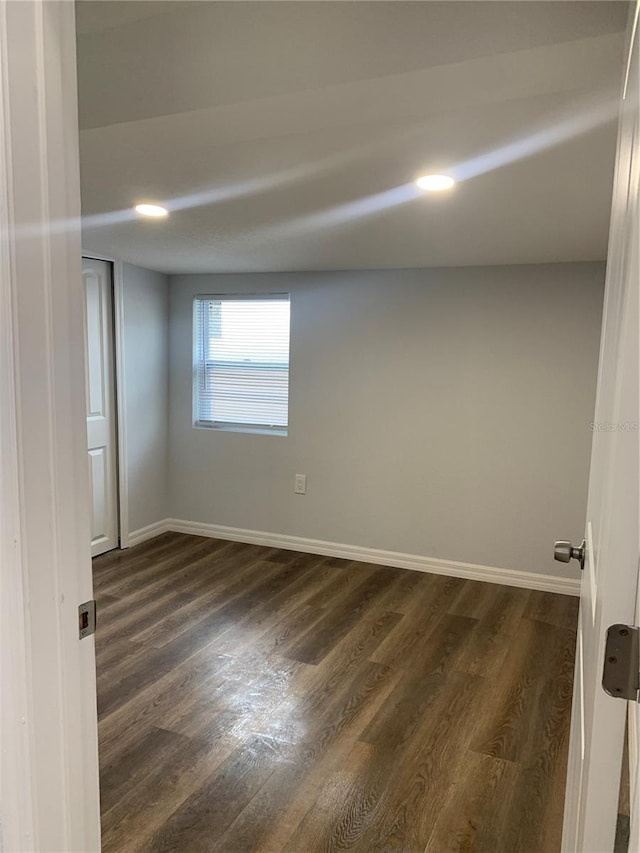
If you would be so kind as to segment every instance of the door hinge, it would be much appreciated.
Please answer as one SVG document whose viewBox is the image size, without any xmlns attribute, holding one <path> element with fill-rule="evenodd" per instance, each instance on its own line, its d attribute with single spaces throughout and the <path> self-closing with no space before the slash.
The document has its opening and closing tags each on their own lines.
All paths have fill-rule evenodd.
<svg viewBox="0 0 640 853">
<path fill-rule="evenodd" d="M 605 691 L 613 697 L 637 701 L 640 688 L 640 628 L 622 624 L 614 624 L 607 631 L 605 646 L 605 654 L 602 685 Z"/>
<path fill-rule="evenodd" d="M 91 600 L 81 604 L 78 608 L 79 624 L 79 638 L 82 639 L 90 635 L 95 633 L 96 627 L 96 600 Z"/>
</svg>

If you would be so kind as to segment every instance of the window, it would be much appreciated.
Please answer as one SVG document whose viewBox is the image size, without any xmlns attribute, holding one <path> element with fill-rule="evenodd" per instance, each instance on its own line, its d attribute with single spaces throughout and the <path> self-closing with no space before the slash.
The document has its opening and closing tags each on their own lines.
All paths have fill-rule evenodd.
<svg viewBox="0 0 640 853">
<path fill-rule="evenodd" d="M 287 435 L 288 418 L 289 332 L 290 307 L 288 294 L 242 296 L 198 296 L 194 301 L 194 426 L 243 431 L 266 431 Z"/>
</svg>

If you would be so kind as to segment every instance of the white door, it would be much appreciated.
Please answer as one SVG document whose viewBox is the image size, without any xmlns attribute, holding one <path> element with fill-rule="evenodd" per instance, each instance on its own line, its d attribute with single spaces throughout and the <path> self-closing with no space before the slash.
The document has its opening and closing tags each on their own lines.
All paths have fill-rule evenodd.
<svg viewBox="0 0 640 853">
<path fill-rule="evenodd" d="M 586 558 L 582 582 L 563 839 L 563 850 L 569 853 L 609 853 L 614 843 L 627 702 L 607 695 L 602 686 L 605 635 L 609 626 L 617 623 L 634 624 L 640 549 L 639 520 L 639 379 L 639 304 L 640 274 L 638 266 L 639 220 L 638 213 L 639 153 L 638 114 L 638 36 L 630 49 L 619 131 L 608 260 L 586 526 Z M 639 5 L 635 1 L 631 32 L 635 32 Z"/>
<path fill-rule="evenodd" d="M 117 496 L 117 461 L 114 364 L 113 353 L 113 320 L 111 267 L 107 262 L 83 258 L 82 273 L 86 296 L 86 386 L 88 458 L 92 499 L 91 510 L 91 551 L 93 556 L 118 547 Z"/>
</svg>

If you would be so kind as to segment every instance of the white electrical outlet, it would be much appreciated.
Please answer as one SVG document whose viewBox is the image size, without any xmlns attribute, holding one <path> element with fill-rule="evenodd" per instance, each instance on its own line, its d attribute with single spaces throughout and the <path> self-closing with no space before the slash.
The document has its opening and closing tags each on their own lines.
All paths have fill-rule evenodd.
<svg viewBox="0 0 640 853">
<path fill-rule="evenodd" d="M 296 474 L 295 477 L 294 493 L 299 494 L 306 494 L 306 475 L 302 474 Z"/>
</svg>

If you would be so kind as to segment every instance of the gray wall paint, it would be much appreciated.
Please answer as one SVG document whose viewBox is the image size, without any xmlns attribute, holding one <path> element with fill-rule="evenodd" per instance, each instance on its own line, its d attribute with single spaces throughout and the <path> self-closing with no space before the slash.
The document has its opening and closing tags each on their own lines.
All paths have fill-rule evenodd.
<svg viewBox="0 0 640 853">
<path fill-rule="evenodd" d="M 595 263 L 478 268 L 289 274 L 185 276 L 171 277 L 170 438 L 170 514 L 176 518 L 268 531 L 498 567 L 576 577 L 576 569 L 552 562 L 553 538 L 581 539 L 584 524 L 605 265 Z M 290 429 L 288 437 L 227 433 L 191 427 L 191 336 L 192 296 L 197 293 L 271 292 L 291 293 Z M 307 495 L 293 495 L 295 472 L 308 474 Z"/>
<path fill-rule="evenodd" d="M 168 276 L 130 265 L 123 264 L 123 279 L 124 372 L 125 376 L 124 402 L 126 413 L 126 464 L 128 480 L 129 530 L 134 531 L 168 516 L 168 358 L 169 346 L 168 331 L 169 307 Z"/>
</svg>

